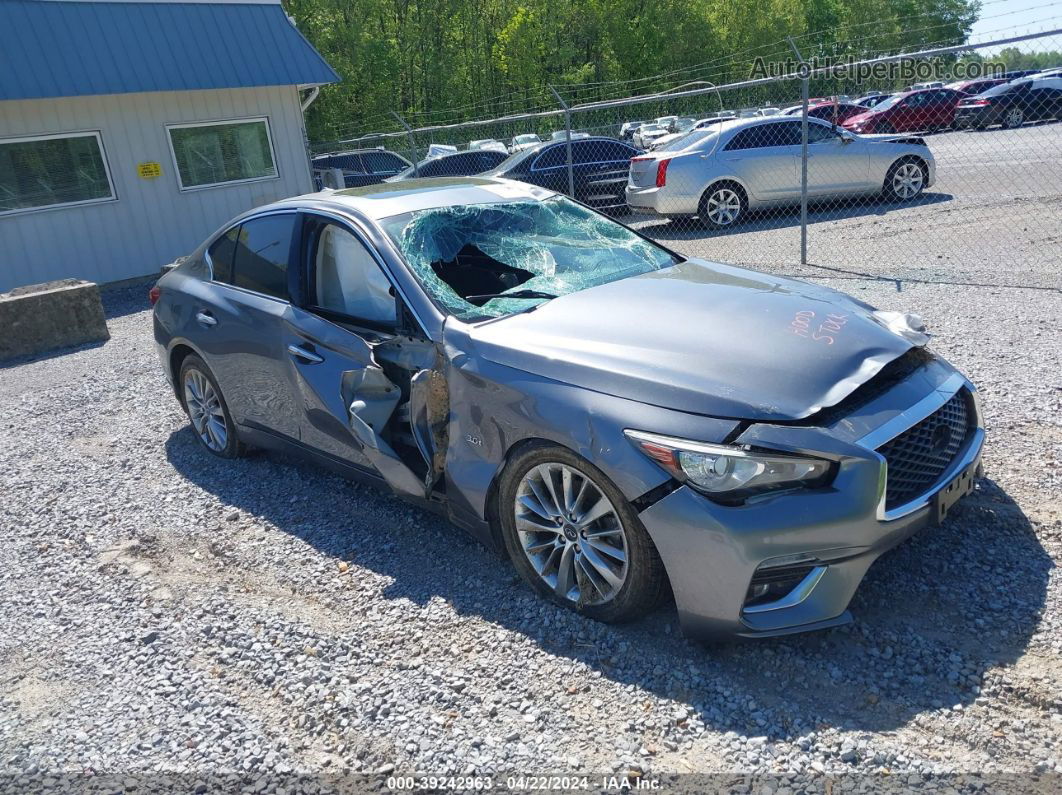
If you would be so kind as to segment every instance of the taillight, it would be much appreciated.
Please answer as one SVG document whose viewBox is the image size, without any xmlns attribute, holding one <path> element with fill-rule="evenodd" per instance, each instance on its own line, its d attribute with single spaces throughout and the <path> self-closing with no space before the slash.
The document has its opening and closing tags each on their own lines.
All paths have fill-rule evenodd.
<svg viewBox="0 0 1062 795">
<path fill-rule="evenodd" d="M 986 106 L 991 104 L 989 100 L 985 99 L 979 99 L 975 100 L 971 100 L 964 103 L 965 106 Z"/>
<path fill-rule="evenodd" d="M 160 298 L 161 294 L 160 286 L 156 285 L 149 289 L 148 296 L 149 302 L 151 306 L 155 306 Z"/>
<path fill-rule="evenodd" d="M 671 158 L 667 158 L 659 161 L 657 166 L 656 181 L 656 187 L 664 187 L 666 184 L 666 174 Z"/>
</svg>

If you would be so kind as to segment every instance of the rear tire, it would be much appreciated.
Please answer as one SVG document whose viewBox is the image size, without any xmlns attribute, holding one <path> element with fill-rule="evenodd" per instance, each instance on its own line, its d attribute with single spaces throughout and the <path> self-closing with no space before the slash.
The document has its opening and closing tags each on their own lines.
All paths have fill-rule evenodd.
<svg viewBox="0 0 1062 795">
<path fill-rule="evenodd" d="M 195 354 L 189 354 L 182 362 L 179 378 L 179 392 L 182 404 L 191 421 L 193 430 L 199 442 L 208 452 L 221 458 L 232 459 L 244 455 L 247 448 L 240 440 L 223 396 L 214 376 L 203 360 Z"/>
<path fill-rule="evenodd" d="M 497 514 L 505 546 L 518 573 L 540 597 L 588 617 L 611 624 L 634 620 L 653 610 L 668 592 L 665 569 L 646 530 L 625 497 L 599 469 L 567 448 L 542 442 L 525 448 L 510 461 L 500 477 L 497 501 Z"/>
<path fill-rule="evenodd" d="M 735 183 L 724 181 L 708 186 L 698 203 L 698 216 L 702 225 L 711 229 L 725 229 L 734 227 L 744 218 L 748 207 L 747 197 L 743 189 Z"/>
<path fill-rule="evenodd" d="M 1025 120 L 1024 112 L 1019 108 L 1011 108 L 1003 114 L 1002 126 L 1007 129 L 1012 129 L 1021 127 Z"/>
</svg>

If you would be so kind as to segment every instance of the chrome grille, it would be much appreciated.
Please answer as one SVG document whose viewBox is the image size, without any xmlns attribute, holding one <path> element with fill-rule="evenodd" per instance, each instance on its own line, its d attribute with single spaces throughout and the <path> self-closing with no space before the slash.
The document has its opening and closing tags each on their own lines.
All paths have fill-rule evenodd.
<svg viewBox="0 0 1062 795">
<path fill-rule="evenodd" d="M 886 458 L 887 474 L 885 509 L 890 510 L 911 501 L 932 488 L 962 449 L 971 432 L 968 390 L 962 389 L 935 412 L 880 447 L 877 451 Z"/>
</svg>

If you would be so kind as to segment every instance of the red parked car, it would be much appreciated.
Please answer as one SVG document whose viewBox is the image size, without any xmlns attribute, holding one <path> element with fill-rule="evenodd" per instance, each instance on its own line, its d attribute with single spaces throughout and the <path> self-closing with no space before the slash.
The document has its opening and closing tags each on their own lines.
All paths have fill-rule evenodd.
<svg viewBox="0 0 1062 795">
<path fill-rule="evenodd" d="M 961 99 L 968 96 L 962 92 L 947 88 L 934 88 L 902 93 L 893 96 L 864 113 L 850 117 L 843 123 L 842 127 L 857 133 L 889 133 L 913 131 L 932 131 L 953 127 L 956 107 Z"/>
</svg>

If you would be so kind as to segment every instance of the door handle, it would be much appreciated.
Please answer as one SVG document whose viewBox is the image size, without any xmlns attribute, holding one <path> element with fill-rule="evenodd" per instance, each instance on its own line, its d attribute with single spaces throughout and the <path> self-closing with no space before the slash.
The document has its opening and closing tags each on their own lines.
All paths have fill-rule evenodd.
<svg viewBox="0 0 1062 795">
<path fill-rule="evenodd" d="M 210 313 L 206 311 L 200 311 L 195 315 L 196 319 L 201 325 L 208 326 L 217 326 L 217 319 Z"/>
<path fill-rule="evenodd" d="M 324 361 L 323 357 L 301 346 L 293 344 L 288 344 L 287 349 L 290 354 L 308 363 L 320 363 Z"/>
</svg>

